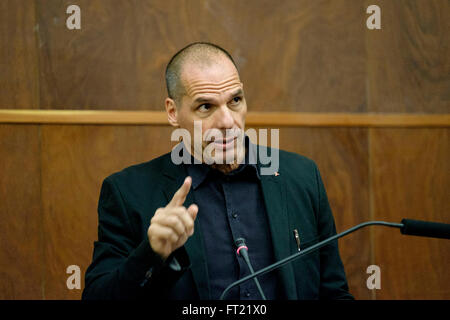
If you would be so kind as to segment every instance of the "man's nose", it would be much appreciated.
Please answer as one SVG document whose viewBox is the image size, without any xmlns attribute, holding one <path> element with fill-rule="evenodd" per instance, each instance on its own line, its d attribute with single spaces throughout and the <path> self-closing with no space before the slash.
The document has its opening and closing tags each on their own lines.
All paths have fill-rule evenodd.
<svg viewBox="0 0 450 320">
<path fill-rule="evenodd" d="M 226 106 L 221 106 L 217 111 L 215 115 L 216 119 L 215 118 L 216 126 L 217 128 L 222 129 L 229 129 L 233 128 L 234 124 L 234 120 L 233 115 L 229 108 L 225 105 Z"/>
</svg>

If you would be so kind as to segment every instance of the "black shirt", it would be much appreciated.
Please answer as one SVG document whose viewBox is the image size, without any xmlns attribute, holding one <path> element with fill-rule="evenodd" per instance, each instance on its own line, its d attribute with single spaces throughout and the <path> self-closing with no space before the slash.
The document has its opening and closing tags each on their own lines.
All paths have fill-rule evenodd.
<svg viewBox="0 0 450 320">
<path fill-rule="evenodd" d="M 198 218 L 204 240 L 210 285 L 211 299 L 218 299 L 225 288 L 229 285 L 250 273 L 248 267 L 243 259 L 237 256 L 234 241 L 238 238 L 245 238 L 251 263 L 255 271 L 275 262 L 266 211 L 260 183 L 259 168 L 258 164 L 249 164 L 249 154 L 256 151 L 255 146 L 250 143 L 246 136 L 246 154 L 245 161 L 235 170 L 226 175 L 205 164 L 186 164 L 188 173 L 192 178 L 192 185 L 195 202 L 199 206 Z M 243 300 L 262 299 L 253 280 L 249 280 L 233 290 L 227 295 L 226 299 Z M 272 272 L 258 278 L 267 300 L 279 298 L 276 273 Z"/>
</svg>

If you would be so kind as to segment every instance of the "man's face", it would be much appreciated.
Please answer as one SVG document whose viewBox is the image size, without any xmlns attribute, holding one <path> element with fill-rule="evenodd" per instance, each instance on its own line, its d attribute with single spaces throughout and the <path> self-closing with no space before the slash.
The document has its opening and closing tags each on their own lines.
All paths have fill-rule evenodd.
<svg viewBox="0 0 450 320">
<path fill-rule="evenodd" d="M 174 116 L 177 125 L 188 130 L 193 141 L 194 133 L 194 121 L 200 121 L 203 135 L 201 151 L 205 162 L 205 148 L 211 151 L 211 155 L 221 158 L 224 163 L 230 163 L 230 159 L 240 162 L 243 158 L 242 146 L 247 108 L 243 89 L 243 85 L 240 81 L 239 74 L 231 61 L 225 58 L 220 58 L 217 62 L 209 66 L 198 66 L 193 63 L 185 65 L 182 72 L 182 80 L 184 85 L 185 93 L 176 109 Z M 189 141 L 184 142 L 197 159 L 201 159 L 198 153 L 193 153 L 193 147 Z"/>
</svg>

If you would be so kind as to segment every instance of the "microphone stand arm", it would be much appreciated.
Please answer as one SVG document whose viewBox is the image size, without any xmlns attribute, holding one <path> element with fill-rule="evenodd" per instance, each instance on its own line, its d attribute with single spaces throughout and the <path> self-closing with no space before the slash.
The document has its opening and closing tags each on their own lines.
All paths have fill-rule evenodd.
<svg viewBox="0 0 450 320">
<path fill-rule="evenodd" d="M 357 230 L 367 226 L 374 225 L 381 225 L 391 227 L 399 228 L 403 228 L 405 226 L 401 223 L 392 223 L 381 221 L 369 221 L 357 225 L 341 233 L 337 234 L 318 243 L 304 250 L 287 257 L 273 264 L 261 269 L 256 272 L 245 277 L 235 282 L 230 285 L 225 289 L 220 297 L 220 300 L 223 300 L 228 292 L 230 290 L 234 287 L 239 285 L 255 277 L 260 276 L 267 273 L 292 261 L 298 258 L 322 247 L 333 241 Z"/>
</svg>

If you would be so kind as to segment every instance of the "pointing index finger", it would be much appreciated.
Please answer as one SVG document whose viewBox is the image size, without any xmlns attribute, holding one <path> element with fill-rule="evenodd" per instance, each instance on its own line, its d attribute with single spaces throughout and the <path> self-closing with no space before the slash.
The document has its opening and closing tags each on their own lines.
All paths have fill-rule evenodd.
<svg viewBox="0 0 450 320">
<path fill-rule="evenodd" d="M 183 185 L 177 190 L 173 197 L 168 206 L 174 207 L 178 206 L 182 206 L 185 201 L 190 189 L 192 183 L 192 179 L 189 175 L 184 181 Z"/>
</svg>

